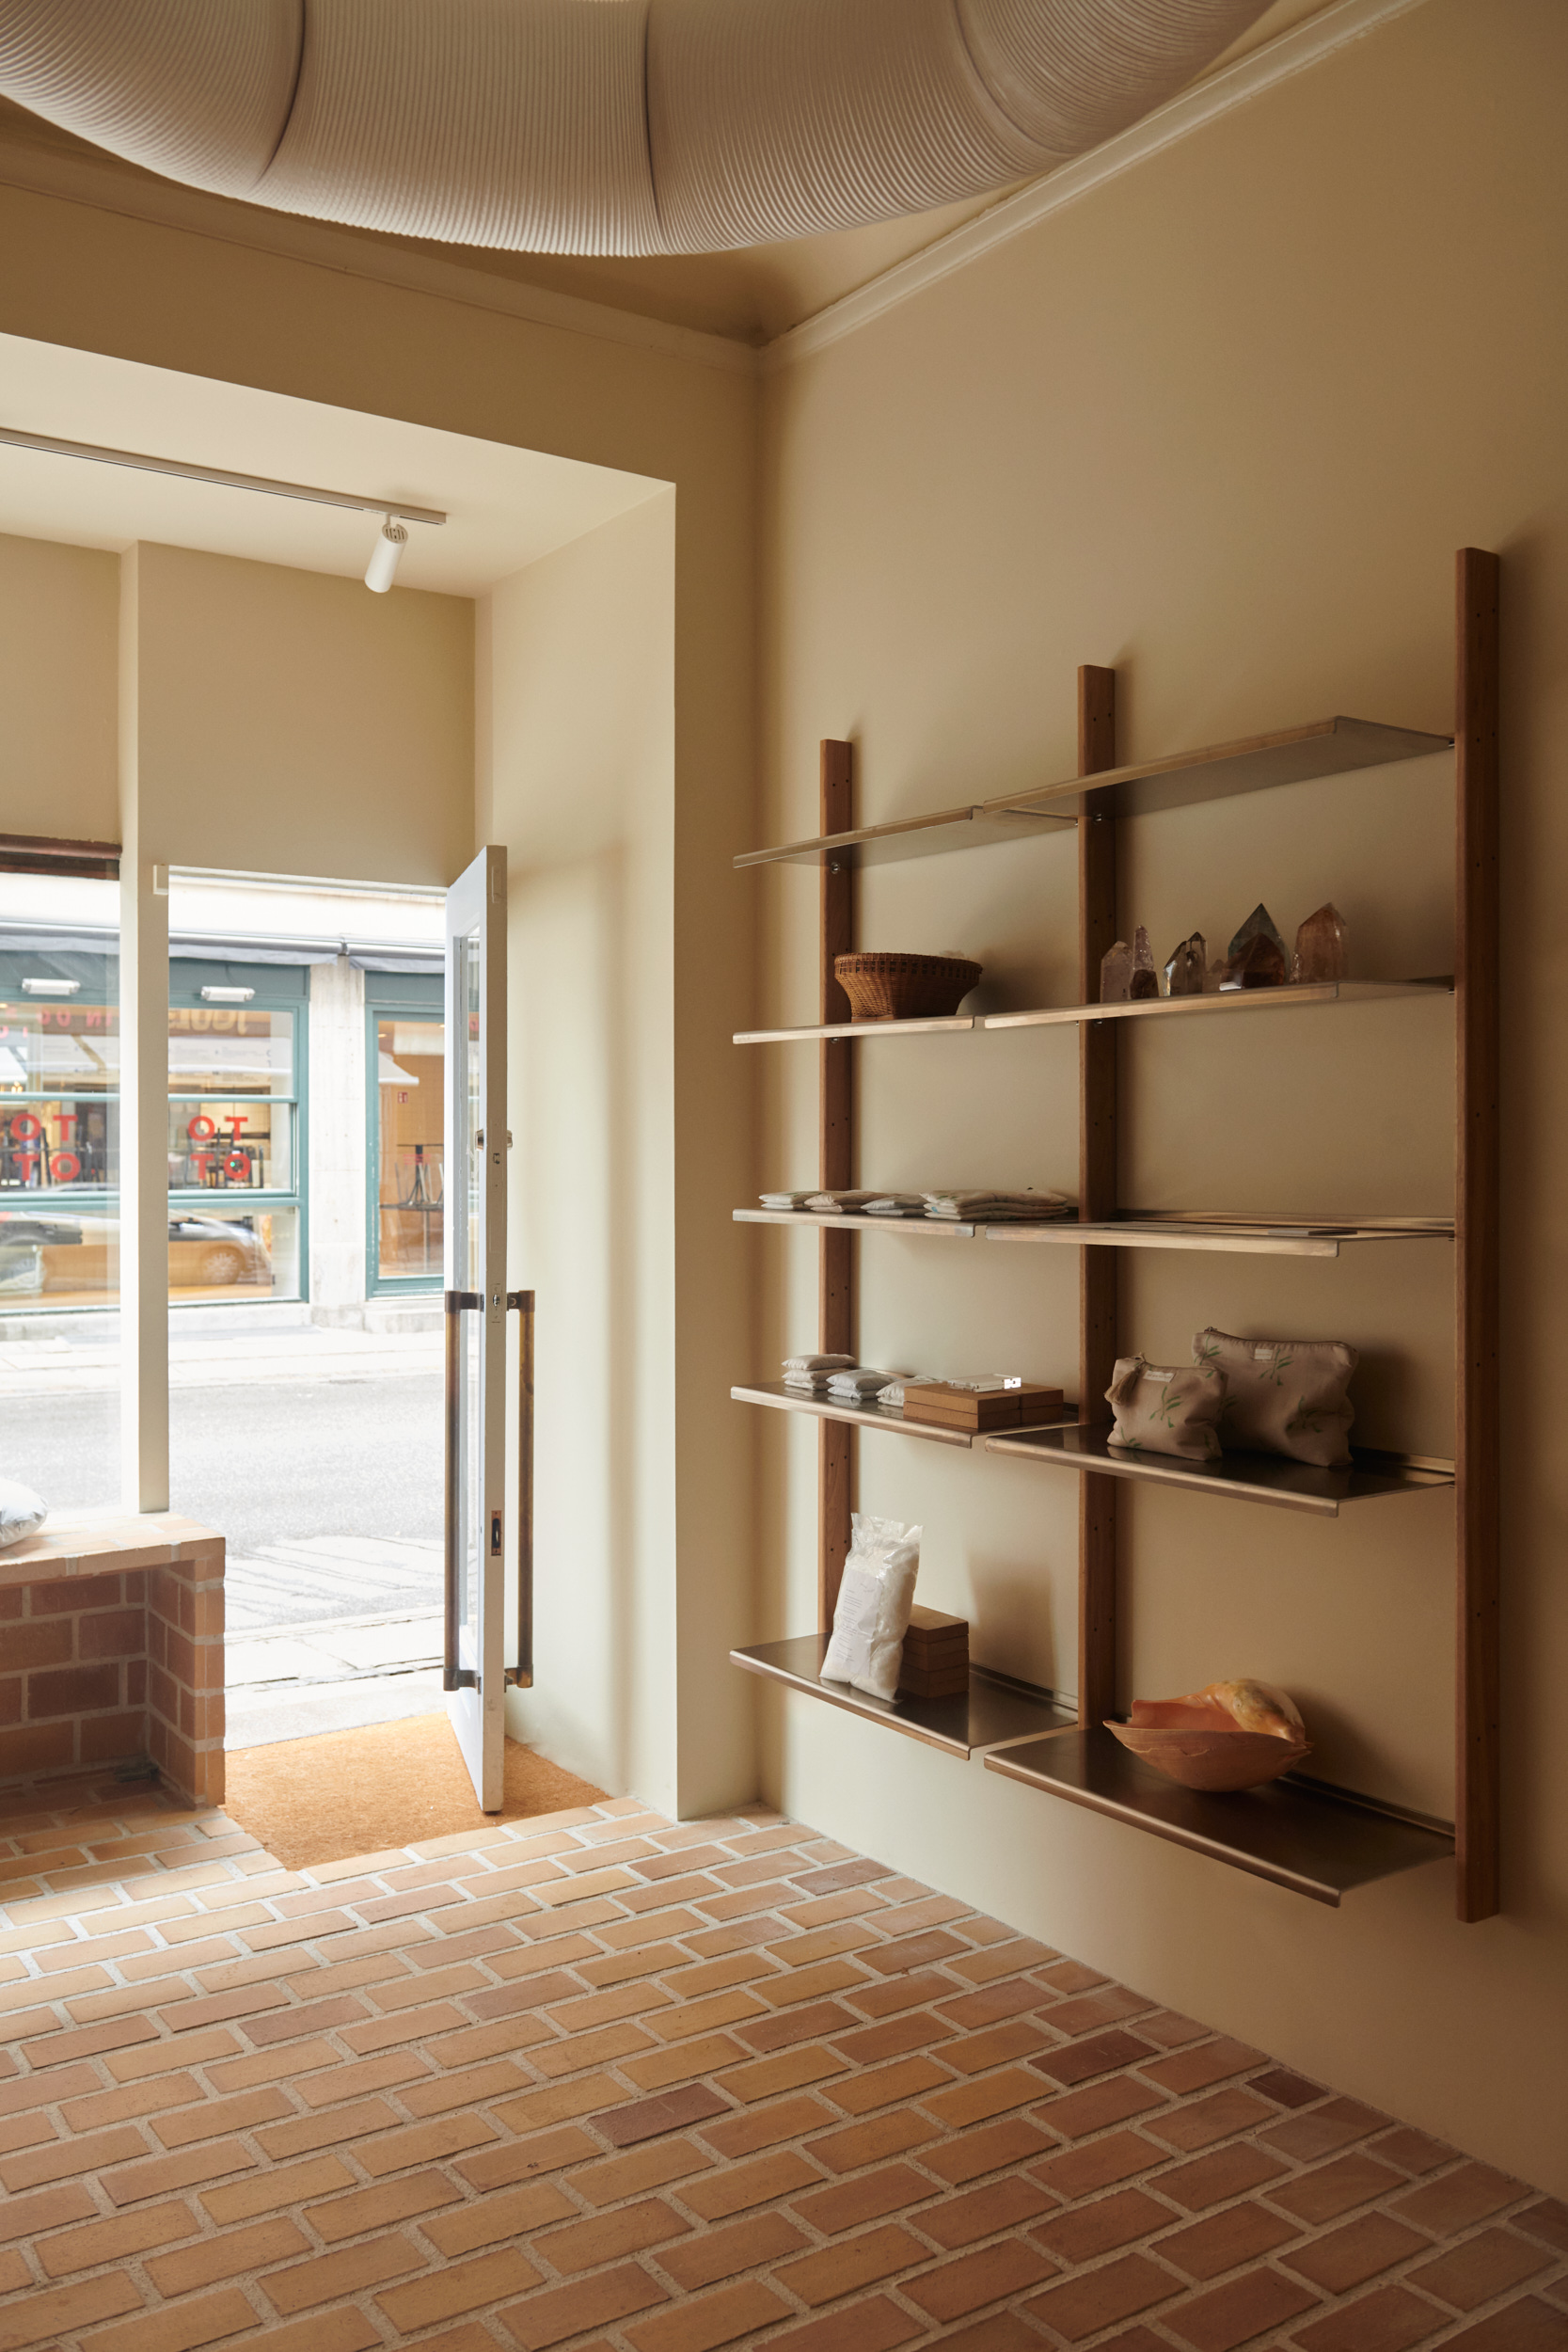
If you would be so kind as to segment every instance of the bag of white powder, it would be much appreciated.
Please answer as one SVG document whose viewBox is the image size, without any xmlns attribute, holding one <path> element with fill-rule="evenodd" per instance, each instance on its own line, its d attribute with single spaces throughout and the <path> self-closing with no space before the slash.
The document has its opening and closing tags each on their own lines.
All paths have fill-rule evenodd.
<svg viewBox="0 0 1568 2352">
<path fill-rule="evenodd" d="M 852 1539 L 840 1587 L 830 1645 L 821 1670 L 823 1678 L 842 1681 L 886 1701 L 893 1701 L 897 1689 L 903 1645 L 911 1616 L 919 1561 L 922 1528 L 857 1514 L 852 1516 Z"/>
</svg>

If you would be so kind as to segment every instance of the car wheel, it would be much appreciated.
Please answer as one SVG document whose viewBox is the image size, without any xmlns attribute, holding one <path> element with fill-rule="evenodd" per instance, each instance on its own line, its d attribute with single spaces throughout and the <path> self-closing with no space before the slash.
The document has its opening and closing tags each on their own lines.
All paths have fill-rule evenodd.
<svg viewBox="0 0 1568 2352">
<path fill-rule="evenodd" d="M 219 1246 L 208 1250 L 201 1261 L 201 1277 L 204 1283 L 211 1286 L 236 1283 L 243 1279 L 246 1269 L 245 1258 L 237 1248 L 231 1246 Z"/>
</svg>

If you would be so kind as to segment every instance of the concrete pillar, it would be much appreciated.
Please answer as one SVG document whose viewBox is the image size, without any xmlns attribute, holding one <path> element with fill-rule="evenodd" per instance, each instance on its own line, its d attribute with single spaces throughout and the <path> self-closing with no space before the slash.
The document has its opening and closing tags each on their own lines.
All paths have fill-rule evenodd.
<svg viewBox="0 0 1568 2352">
<path fill-rule="evenodd" d="M 317 1324 L 363 1329 L 365 1326 L 367 1248 L 366 1010 L 363 972 L 341 958 L 311 966 L 309 1025 L 309 1189 L 310 1318 Z"/>
</svg>

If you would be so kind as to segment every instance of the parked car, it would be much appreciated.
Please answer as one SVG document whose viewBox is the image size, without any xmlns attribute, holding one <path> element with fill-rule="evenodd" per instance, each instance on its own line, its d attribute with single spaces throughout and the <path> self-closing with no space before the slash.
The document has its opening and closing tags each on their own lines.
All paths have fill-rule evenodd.
<svg viewBox="0 0 1568 2352">
<path fill-rule="evenodd" d="M 109 1290 L 115 1284 L 119 1236 L 118 1219 L 94 1216 L 69 1217 L 21 1211 L 0 1211 L 0 1292 Z M 168 1226 L 168 1270 L 171 1288 L 185 1289 L 249 1283 L 270 1286 L 273 1269 L 269 1254 L 259 1235 L 245 1223 L 186 1215 L 170 1218 Z"/>
</svg>

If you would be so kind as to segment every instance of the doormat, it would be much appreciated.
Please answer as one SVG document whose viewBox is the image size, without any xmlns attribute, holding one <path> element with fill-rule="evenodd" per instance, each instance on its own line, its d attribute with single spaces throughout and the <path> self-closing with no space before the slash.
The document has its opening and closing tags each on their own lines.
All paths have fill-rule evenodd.
<svg viewBox="0 0 1568 2352">
<path fill-rule="evenodd" d="M 504 1750 L 504 1802 L 499 1814 L 482 1813 L 449 1719 L 434 1714 L 229 1753 L 223 1810 L 284 1866 L 292 1870 L 376 1853 L 485 1826 L 602 1803 L 607 1793 L 546 1760 L 534 1750 L 507 1739 Z"/>
</svg>

